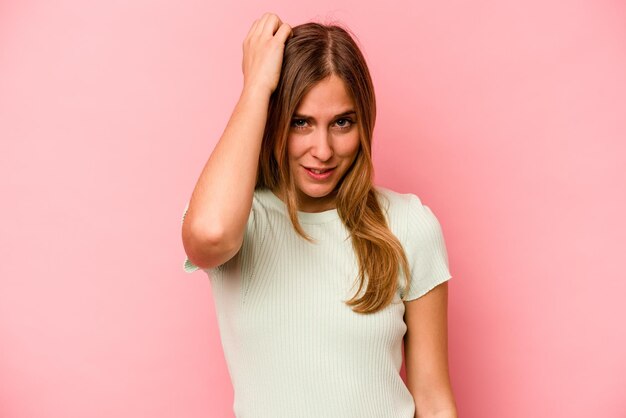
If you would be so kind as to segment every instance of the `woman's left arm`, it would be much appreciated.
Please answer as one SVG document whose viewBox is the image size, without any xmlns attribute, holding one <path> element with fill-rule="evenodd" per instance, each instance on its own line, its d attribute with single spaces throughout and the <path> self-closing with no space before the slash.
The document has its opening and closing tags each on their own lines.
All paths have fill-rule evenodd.
<svg viewBox="0 0 626 418">
<path fill-rule="evenodd" d="M 405 321 L 407 325 L 407 332 L 404 338 L 404 350 L 407 380 L 407 386 L 413 397 L 416 408 L 415 418 L 457 418 L 457 412 L 450 381 L 448 365 L 447 328 L 447 311 L 448 285 L 447 280 L 419 298 L 405 302 Z"/>
</svg>

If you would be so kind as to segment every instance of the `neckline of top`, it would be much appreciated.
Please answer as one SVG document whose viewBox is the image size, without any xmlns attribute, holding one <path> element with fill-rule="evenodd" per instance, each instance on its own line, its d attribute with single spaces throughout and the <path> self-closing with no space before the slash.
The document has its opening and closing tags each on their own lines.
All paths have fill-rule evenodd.
<svg viewBox="0 0 626 418">
<path fill-rule="evenodd" d="M 322 212 L 309 212 L 297 211 L 298 220 L 303 223 L 316 224 L 323 223 L 335 220 L 340 219 L 337 208 L 333 208 Z M 267 195 L 269 201 L 273 203 L 275 207 L 279 208 L 281 210 L 288 216 L 287 211 L 287 205 L 277 196 L 268 187 L 257 191 Z"/>
</svg>

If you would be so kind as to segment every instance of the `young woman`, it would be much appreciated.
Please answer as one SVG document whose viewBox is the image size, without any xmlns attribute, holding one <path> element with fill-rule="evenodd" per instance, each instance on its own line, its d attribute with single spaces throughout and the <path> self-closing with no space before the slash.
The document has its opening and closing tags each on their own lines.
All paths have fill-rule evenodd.
<svg viewBox="0 0 626 418">
<path fill-rule="evenodd" d="M 371 148 L 375 114 L 375 98 L 371 78 L 361 51 L 347 31 L 339 26 L 308 23 L 292 28 L 275 14 L 267 13 L 254 22 L 243 44 L 243 90 L 230 120 L 202 172 L 183 215 L 182 237 L 186 255 L 184 271 L 204 270 L 211 280 L 224 352 L 234 389 L 234 412 L 237 417 L 255 418 L 302 417 L 457 417 L 449 378 L 447 356 L 447 280 L 451 278 L 442 231 L 436 216 L 413 194 L 403 194 L 373 184 Z M 403 350 L 406 362 L 407 384 L 400 377 Z"/>
</svg>

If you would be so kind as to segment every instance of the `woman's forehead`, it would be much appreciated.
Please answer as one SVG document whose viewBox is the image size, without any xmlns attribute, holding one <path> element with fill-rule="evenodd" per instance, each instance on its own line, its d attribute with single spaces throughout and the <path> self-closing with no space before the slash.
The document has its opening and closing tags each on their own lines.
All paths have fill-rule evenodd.
<svg viewBox="0 0 626 418">
<path fill-rule="evenodd" d="M 335 117 L 349 111 L 354 111 L 354 103 L 350 94 L 347 89 L 343 80 L 337 76 L 333 75 L 322 80 L 310 88 L 298 105 L 294 113 L 302 116 L 316 118 L 330 118 Z"/>
</svg>

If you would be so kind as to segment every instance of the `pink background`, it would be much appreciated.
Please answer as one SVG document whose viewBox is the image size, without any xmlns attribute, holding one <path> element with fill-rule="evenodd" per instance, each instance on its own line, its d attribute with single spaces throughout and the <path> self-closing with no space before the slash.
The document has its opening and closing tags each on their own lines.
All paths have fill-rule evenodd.
<svg viewBox="0 0 626 418">
<path fill-rule="evenodd" d="M 0 5 L 0 188 L 2 192 L 0 246 L 0 414 L 3 418 L 144 417 L 232 417 L 232 390 L 221 348 L 210 285 L 205 273 L 184 274 L 180 217 L 201 169 L 224 128 L 241 88 L 241 43 L 253 20 L 269 9 L 294 26 L 309 20 L 339 20 L 356 32 L 371 69 L 379 100 L 374 152 L 377 183 L 402 192 L 415 192 L 431 207 L 443 226 L 453 277 L 450 286 L 450 360 L 453 385 L 461 417 L 626 417 L 626 352 L 624 251 L 626 200 L 626 7 L 619 1 L 366 2 L 326 0 L 311 2 L 274 1 L 260 6 L 252 0 L 216 6 L 207 1 L 56 2 L 4 0 Z"/>
</svg>

